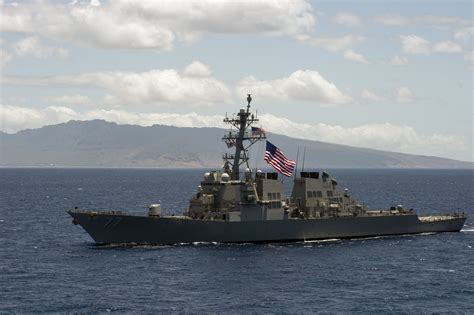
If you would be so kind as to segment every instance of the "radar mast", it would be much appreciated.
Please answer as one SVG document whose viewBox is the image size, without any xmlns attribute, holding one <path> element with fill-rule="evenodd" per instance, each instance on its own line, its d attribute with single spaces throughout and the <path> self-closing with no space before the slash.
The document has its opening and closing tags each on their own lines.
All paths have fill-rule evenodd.
<svg viewBox="0 0 474 315">
<path fill-rule="evenodd" d="M 222 138 L 229 148 L 235 147 L 235 151 L 233 155 L 227 153 L 223 155 L 224 163 L 224 171 L 228 173 L 232 180 L 240 180 L 240 165 L 245 163 L 248 169 L 249 167 L 249 148 L 258 141 L 264 140 L 266 139 L 265 132 L 260 128 L 251 129 L 251 126 L 259 122 L 257 115 L 250 112 L 250 104 L 252 100 L 251 94 L 247 94 L 247 104 L 246 108 L 241 108 L 239 112 L 230 118 L 226 116 L 223 121 L 231 127 Z"/>
</svg>

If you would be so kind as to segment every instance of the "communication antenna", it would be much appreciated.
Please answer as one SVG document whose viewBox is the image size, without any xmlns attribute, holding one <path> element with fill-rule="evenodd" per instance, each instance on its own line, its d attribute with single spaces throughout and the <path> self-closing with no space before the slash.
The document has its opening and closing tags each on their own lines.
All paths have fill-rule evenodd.
<svg viewBox="0 0 474 315">
<path fill-rule="evenodd" d="M 304 171 L 305 157 L 306 147 L 304 147 L 303 157 L 302 166 L 302 173 Z"/>
<path fill-rule="evenodd" d="M 295 168 L 294 179 L 296 179 L 297 174 L 298 170 L 298 166 L 299 154 L 299 148 L 298 146 L 297 152 L 296 163 Z"/>
<path fill-rule="evenodd" d="M 231 126 L 229 131 L 225 133 L 222 139 L 230 149 L 232 146 L 235 150 L 234 154 L 227 153 L 223 155 L 225 172 L 229 174 L 232 180 L 239 180 L 240 165 L 245 164 L 247 168 L 250 168 L 249 161 L 249 150 L 252 145 L 259 141 L 267 139 L 264 133 L 254 134 L 251 131 L 251 126 L 257 124 L 259 121 L 254 114 L 250 113 L 250 106 L 252 99 L 251 94 L 247 94 L 247 108 L 241 108 L 237 114 L 233 114 L 231 119 L 226 115 L 224 119 L 224 123 Z"/>
<path fill-rule="evenodd" d="M 260 158 L 262 155 L 263 148 L 263 144 L 261 141 L 257 147 L 257 158 L 255 160 L 255 173 L 256 173 L 258 169 L 258 165 Z"/>
</svg>

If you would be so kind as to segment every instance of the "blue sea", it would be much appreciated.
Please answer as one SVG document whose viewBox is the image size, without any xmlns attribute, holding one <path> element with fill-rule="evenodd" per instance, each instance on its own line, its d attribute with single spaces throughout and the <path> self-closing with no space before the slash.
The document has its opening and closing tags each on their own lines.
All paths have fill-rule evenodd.
<svg viewBox="0 0 474 315">
<path fill-rule="evenodd" d="M 349 188 L 351 195 L 373 208 L 386 208 L 399 203 L 422 214 L 462 211 L 471 215 L 461 233 L 453 233 L 346 240 L 255 245 L 197 244 L 169 246 L 97 247 L 81 228 L 72 224 L 65 210 L 76 206 L 83 209 L 122 210 L 134 213 L 147 213 L 146 205 L 160 202 L 165 213 L 180 213 L 186 206 L 188 198 L 195 192 L 204 170 L 113 169 L 0 169 L 0 313 L 222 313 L 434 313 L 443 312 L 474 313 L 474 170 L 332 170 L 331 175 L 336 177 L 340 186 Z M 285 186 L 289 191 L 291 182 L 287 179 Z"/>
</svg>

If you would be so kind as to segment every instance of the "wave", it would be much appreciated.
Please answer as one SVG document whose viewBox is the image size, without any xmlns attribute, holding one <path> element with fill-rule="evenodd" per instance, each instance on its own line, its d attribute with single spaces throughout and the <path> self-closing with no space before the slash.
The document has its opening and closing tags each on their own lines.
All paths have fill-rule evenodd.
<svg viewBox="0 0 474 315">
<path fill-rule="evenodd" d="M 302 242 L 304 243 L 320 243 L 333 242 L 337 242 L 341 241 L 341 239 L 333 238 L 335 239 L 330 239 L 314 240 L 306 240 Z"/>
<path fill-rule="evenodd" d="M 103 244 L 95 245 L 97 244 L 92 245 L 92 248 L 97 249 L 159 249 L 168 248 L 171 246 L 169 245 L 158 245 L 148 244 L 128 243 L 120 243 L 116 244 Z"/>
</svg>

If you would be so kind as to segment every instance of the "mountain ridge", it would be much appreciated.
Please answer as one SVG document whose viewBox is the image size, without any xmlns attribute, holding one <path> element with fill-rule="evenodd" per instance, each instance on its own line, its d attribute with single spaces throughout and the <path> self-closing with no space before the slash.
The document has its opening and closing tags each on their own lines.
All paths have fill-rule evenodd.
<svg viewBox="0 0 474 315">
<path fill-rule="evenodd" d="M 0 166 L 9 167 L 23 166 L 100 167 L 165 167 L 169 168 L 192 167 L 217 167 L 222 164 L 221 156 L 227 149 L 221 138 L 225 130 L 213 127 L 180 127 L 155 124 L 147 127 L 126 124 L 122 125 L 97 119 L 85 121 L 72 120 L 67 122 L 34 129 L 26 129 L 13 134 L 1 132 L 0 151 Z M 408 154 L 301 139 L 276 134 L 268 133 L 270 140 L 283 150 L 289 158 L 296 158 L 296 149 L 306 147 L 306 167 L 331 168 L 474 168 L 474 163 L 433 156 Z M 263 155 L 264 148 L 257 143 L 251 153 L 253 157 Z M 264 166 L 263 158 L 259 161 L 251 160 L 251 165 Z"/>
</svg>

